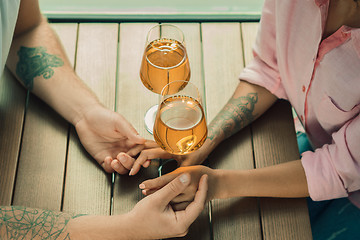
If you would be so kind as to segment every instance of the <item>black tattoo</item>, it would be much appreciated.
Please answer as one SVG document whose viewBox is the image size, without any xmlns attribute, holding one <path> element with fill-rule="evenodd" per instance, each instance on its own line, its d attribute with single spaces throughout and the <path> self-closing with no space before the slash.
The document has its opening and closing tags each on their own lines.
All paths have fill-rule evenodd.
<svg viewBox="0 0 360 240">
<path fill-rule="evenodd" d="M 16 67 L 16 73 L 20 78 L 24 84 L 27 89 L 32 90 L 33 88 L 33 83 L 36 76 L 42 76 L 46 79 L 50 79 L 54 74 L 53 67 L 60 67 L 64 65 L 63 60 L 57 56 L 46 53 L 46 47 L 36 47 L 32 48 L 24 47 L 20 47 L 20 50 L 18 51 L 19 61 Z"/>
<path fill-rule="evenodd" d="M 231 98 L 229 101 L 215 118 L 210 124 L 208 128 L 208 138 L 211 140 L 223 133 L 225 139 L 229 137 L 253 121 L 255 117 L 253 114 L 254 108 L 258 100 L 258 96 L 257 93 L 250 93 L 244 96 L 237 98 Z"/>
</svg>

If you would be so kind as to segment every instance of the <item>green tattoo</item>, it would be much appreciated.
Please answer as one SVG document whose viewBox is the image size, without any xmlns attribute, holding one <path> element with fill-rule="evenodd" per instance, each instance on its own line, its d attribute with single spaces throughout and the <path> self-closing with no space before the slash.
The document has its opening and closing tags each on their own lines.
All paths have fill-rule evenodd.
<svg viewBox="0 0 360 240">
<path fill-rule="evenodd" d="M 27 89 L 32 90 L 33 88 L 33 84 L 34 78 L 38 76 L 42 76 L 46 79 L 50 79 L 54 74 L 53 67 L 60 67 L 64 65 L 63 60 L 57 56 L 46 53 L 46 47 L 36 47 L 32 48 L 24 47 L 20 47 L 20 50 L 18 51 L 19 61 L 16 67 L 16 73 L 20 78 L 23 82 Z"/>
<path fill-rule="evenodd" d="M 211 123 L 208 129 L 208 137 L 211 141 L 217 136 L 218 136 L 222 133 L 226 139 L 253 121 L 255 117 L 253 114 L 255 104 L 258 100 L 258 96 L 257 93 L 250 93 L 244 96 L 237 98 L 231 98 L 229 101 Z"/>
<path fill-rule="evenodd" d="M 69 233 L 65 235 L 64 231 L 65 227 L 71 218 L 71 216 L 67 214 L 54 212 L 53 211 L 32 209 L 30 208 L 10 206 L 0 206 L 0 239 L 70 239 Z"/>
</svg>

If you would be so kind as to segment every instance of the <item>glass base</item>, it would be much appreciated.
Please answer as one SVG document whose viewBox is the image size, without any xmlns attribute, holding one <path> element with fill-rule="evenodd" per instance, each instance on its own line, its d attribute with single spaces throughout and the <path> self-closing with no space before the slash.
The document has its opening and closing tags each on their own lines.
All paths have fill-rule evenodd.
<svg viewBox="0 0 360 240">
<path fill-rule="evenodd" d="M 157 112 L 158 106 L 159 105 L 155 105 L 148 109 L 148 110 L 145 115 L 144 121 L 145 123 L 145 127 L 147 131 L 151 134 L 153 134 L 153 129 Z"/>
</svg>

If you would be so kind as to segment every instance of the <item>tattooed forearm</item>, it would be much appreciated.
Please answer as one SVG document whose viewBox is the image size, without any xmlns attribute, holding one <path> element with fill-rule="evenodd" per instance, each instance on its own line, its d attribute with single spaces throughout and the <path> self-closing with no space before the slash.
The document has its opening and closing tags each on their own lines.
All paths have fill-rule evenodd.
<svg viewBox="0 0 360 240">
<path fill-rule="evenodd" d="M 51 78 L 54 74 L 53 67 L 60 67 L 64 65 L 64 63 L 62 59 L 55 55 L 48 54 L 45 47 L 36 47 L 32 48 L 24 47 L 20 47 L 20 49 L 17 54 L 18 54 L 19 60 L 16 67 L 16 73 L 23 82 L 26 88 L 32 91 L 33 87 L 33 83 L 36 76 L 42 76 L 46 79 Z"/>
<path fill-rule="evenodd" d="M 23 207 L 7 206 L 0 206 L 0 239 L 70 239 L 70 235 L 64 232 L 64 231 L 67 224 L 72 217 L 68 214 L 45 210 L 41 210 Z"/>
<path fill-rule="evenodd" d="M 255 116 L 253 115 L 254 107 L 258 100 L 258 96 L 257 93 L 250 93 L 245 96 L 243 96 L 236 98 L 231 98 L 227 104 L 224 107 L 210 124 L 208 130 L 208 137 L 211 141 L 216 137 L 222 134 L 224 138 L 227 138 L 241 129 L 250 123 L 254 120 Z"/>
</svg>

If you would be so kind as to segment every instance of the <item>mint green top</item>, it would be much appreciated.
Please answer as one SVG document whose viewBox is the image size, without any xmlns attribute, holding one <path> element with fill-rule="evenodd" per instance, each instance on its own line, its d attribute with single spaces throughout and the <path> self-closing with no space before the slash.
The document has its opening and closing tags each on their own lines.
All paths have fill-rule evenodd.
<svg viewBox="0 0 360 240">
<path fill-rule="evenodd" d="M 172 20 L 189 20 L 193 21 L 212 20 L 259 20 L 261 11 L 264 0 L 184 0 L 180 1 L 158 0 L 130 0 L 132 1 L 111 0 L 40 0 L 41 10 L 51 19 L 69 19 L 98 20 L 96 19 L 115 20 L 157 20 L 161 21 Z"/>
<path fill-rule="evenodd" d="M 17 19 L 20 2 L 20 0 L 0 0 L 0 78 L 2 74 L 5 66 L 6 61 L 11 44 Z"/>
</svg>

